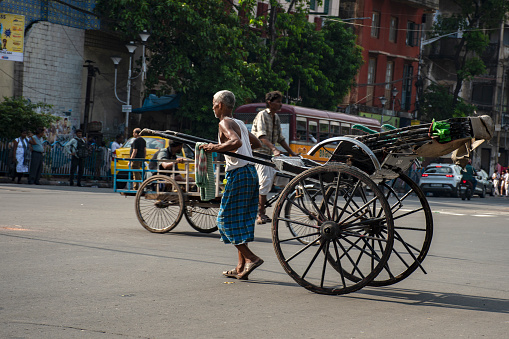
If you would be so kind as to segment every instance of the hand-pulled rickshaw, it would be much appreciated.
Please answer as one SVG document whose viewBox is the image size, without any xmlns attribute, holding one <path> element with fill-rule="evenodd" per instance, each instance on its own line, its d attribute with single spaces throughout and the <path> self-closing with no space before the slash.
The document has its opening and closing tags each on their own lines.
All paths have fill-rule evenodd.
<svg viewBox="0 0 509 339">
<path fill-rule="evenodd" d="M 437 157 L 453 152 L 453 159 L 457 164 L 465 165 L 473 149 L 492 137 L 493 125 L 489 116 L 460 118 L 395 129 L 358 136 L 335 137 L 318 143 L 307 154 L 312 155 L 321 149 L 330 153 L 330 159 L 324 164 L 300 157 L 268 157 L 254 152 L 250 161 L 276 167 L 281 175 L 291 178 L 290 183 L 267 204 L 275 203 L 272 219 L 272 240 L 277 257 L 286 272 L 300 285 L 313 292 L 338 295 L 356 291 L 365 286 L 387 286 L 401 281 L 418 269 L 426 273 L 422 265 L 430 247 L 433 231 L 433 218 L 426 196 L 419 187 L 405 172 L 420 157 Z M 166 173 L 156 173 L 144 181 L 136 193 L 136 213 L 141 224 L 151 232 L 167 232 L 174 228 L 184 215 L 192 227 L 202 232 L 216 231 L 216 218 L 222 190 L 223 164 L 215 161 L 216 196 L 209 201 L 202 201 L 191 180 L 192 172 L 188 162 L 183 170 Z M 172 131 L 156 131 L 142 130 L 142 135 L 156 135 L 192 145 L 209 140 Z M 184 181 L 174 180 L 179 172 Z M 336 146 L 332 153 L 326 150 L 332 146 Z"/>
</svg>

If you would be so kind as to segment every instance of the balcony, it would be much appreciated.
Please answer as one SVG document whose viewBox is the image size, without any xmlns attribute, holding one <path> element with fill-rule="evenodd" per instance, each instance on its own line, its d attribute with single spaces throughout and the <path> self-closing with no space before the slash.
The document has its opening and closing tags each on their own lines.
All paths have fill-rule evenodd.
<svg viewBox="0 0 509 339">
<path fill-rule="evenodd" d="M 439 40 L 432 43 L 430 47 L 428 57 L 431 59 L 448 59 L 452 60 L 455 56 L 456 50 L 455 46 L 460 40 L 456 38 L 443 38 Z"/>
<path fill-rule="evenodd" d="M 439 8 L 439 0 L 396 0 L 396 2 L 400 2 L 400 3 L 409 5 L 413 7 L 423 8 L 426 10 L 438 10 Z"/>
<path fill-rule="evenodd" d="M 483 61 L 487 67 L 496 67 L 498 64 L 498 60 L 499 44 L 497 43 L 490 43 L 486 49 L 481 57 Z"/>
</svg>

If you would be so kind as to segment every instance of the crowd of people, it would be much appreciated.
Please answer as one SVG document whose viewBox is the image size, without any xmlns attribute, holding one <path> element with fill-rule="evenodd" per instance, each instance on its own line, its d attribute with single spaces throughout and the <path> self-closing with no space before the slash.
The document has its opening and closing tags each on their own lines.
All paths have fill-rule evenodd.
<svg viewBox="0 0 509 339">
<path fill-rule="evenodd" d="M 497 170 L 496 169 L 492 175 L 492 178 L 494 194 L 496 196 L 504 196 L 509 197 L 509 168 L 506 169 L 499 172 L 500 171 Z"/>
<path fill-rule="evenodd" d="M 35 134 L 25 129 L 20 130 L 19 137 L 16 138 L 6 146 L 6 156 L 8 169 L 8 176 L 16 183 L 21 184 L 25 176 L 28 184 L 41 185 L 41 180 L 45 158 L 45 153 L 49 150 L 44 144 L 49 144 L 46 129 L 42 127 L 36 129 Z M 70 159 L 70 178 L 69 185 L 74 186 L 74 179 L 77 173 L 77 186 L 82 186 L 82 180 L 85 160 L 91 153 L 91 145 L 83 135 L 82 130 L 75 130 L 75 136 L 67 141 L 63 148 L 64 154 L 68 155 Z M 116 142 L 119 148 L 123 141 L 123 136 L 117 136 Z"/>
</svg>

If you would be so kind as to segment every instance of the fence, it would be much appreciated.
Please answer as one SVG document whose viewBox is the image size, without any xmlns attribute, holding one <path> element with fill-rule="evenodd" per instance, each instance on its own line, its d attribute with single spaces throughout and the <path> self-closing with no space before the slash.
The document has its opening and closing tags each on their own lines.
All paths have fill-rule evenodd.
<svg viewBox="0 0 509 339">
<path fill-rule="evenodd" d="M 44 144 L 45 154 L 44 152 L 43 175 L 56 176 L 68 176 L 70 173 L 70 166 L 71 160 L 70 156 L 65 153 L 64 148 L 65 143 L 58 141 L 51 144 L 45 140 Z M 111 152 L 109 148 L 91 144 L 91 155 L 84 160 L 84 172 L 82 176 L 97 180 L 111 180 L 111 172 L 110 168 L 111 162 Z M 12 141 L 4 139 L 0 139 L 0 173 L 8 174 L 12 157 L 11 153 L 12 147 Z"/>
</svg>

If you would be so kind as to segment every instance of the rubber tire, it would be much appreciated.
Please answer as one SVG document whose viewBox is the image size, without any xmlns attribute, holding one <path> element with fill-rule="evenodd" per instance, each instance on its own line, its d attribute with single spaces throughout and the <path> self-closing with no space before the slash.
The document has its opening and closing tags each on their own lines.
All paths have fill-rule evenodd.
<svg viewBox="0 0 509 339">
<path fill-rule="evenodd" d="M 486 188 L 487 187 L 483 186 L 482 192 L 479 194 L 480 198 L 485 198 L 486 196 Z"/>
</svg>

